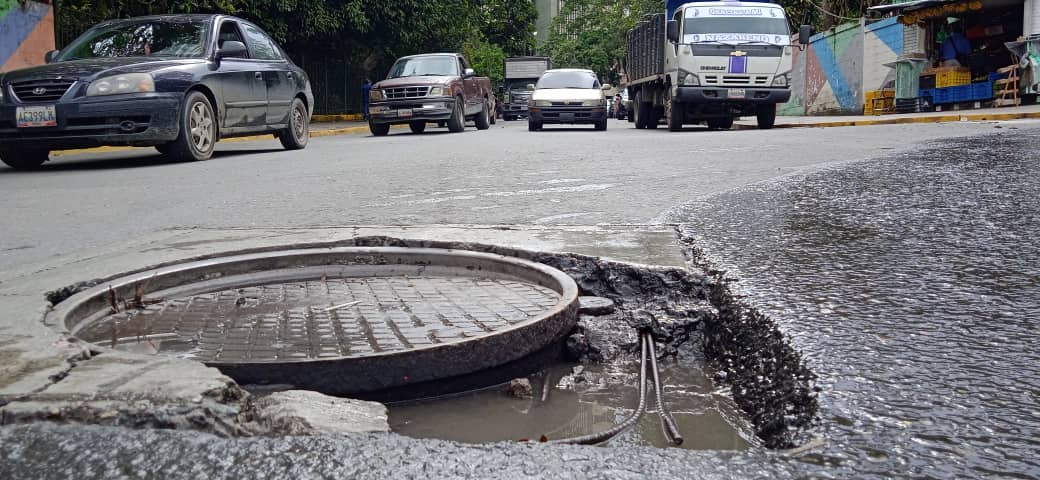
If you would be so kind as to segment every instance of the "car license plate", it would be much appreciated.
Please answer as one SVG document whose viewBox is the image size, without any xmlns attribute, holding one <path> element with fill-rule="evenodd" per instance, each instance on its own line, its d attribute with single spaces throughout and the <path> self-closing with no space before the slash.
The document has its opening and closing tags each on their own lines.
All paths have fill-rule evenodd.
<svg viewBox="0 0 1040 480">
<path fill-rule="evenodd" d="M 397 116 L 403 118 L 412 117 L 413 115 L 413 110 L 411 109 L 399 109 L 401 110 L 397 110 Z"/>
<path fill-rule="evenodd" d="M 728 98 L 739 99 L 744 99 L 746 95 L 745 89 L 728 89 Z"/>
<path fill-rule="evenodd" d="M 56 109 L 52 104 L 45 106 L 17 107 L 16 112 L 17 128 L 43 127 L 50 127 L 57 126 L 56 115 Z"/>
<path fill-rule="evenodd" d="M 560 116 L 560 120 L 564 122 L 573 122 L 576 116 L 572 113 L 561 113 Z"/>
</svg>

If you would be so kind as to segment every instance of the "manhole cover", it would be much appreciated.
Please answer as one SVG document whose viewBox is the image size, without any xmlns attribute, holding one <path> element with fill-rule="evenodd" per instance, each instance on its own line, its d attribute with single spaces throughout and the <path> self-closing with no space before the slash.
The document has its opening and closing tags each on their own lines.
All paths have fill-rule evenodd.
<svg viewBox="0 0 1040 480">
<path fill-rule="evenodd" d="M 574 326 L 577 308 L 577 287 L 568 276 L 550 267 L 509 257 L 465 251 L 430 249 L 345 247 L 329 249 L 309 249 L 232 256 L 166 267 L 126 276 L 84 291 L 57 305 L 47 321 L 63 327 L 77 337 L 103 347 L 196 359 L 218 368 L 242 383 L 277 383 L 341 394 L 378 390 L 471 373 L 515 361 L 558 340 Z"/>
</svg>

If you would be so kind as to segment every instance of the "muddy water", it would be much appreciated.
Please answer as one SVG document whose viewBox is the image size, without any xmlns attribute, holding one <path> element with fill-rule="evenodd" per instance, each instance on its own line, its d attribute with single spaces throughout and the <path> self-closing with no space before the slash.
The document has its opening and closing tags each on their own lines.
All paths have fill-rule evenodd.
<svg viewBox="0 0 1040 480">
<path fill-rule="evenodd" d="M 438 438 L 470 443 L 477 443 L 529 439 L 536 441 L 544 435 L 549 439 L 567 438 L 603 431 L 624 420 L 638 404 L 638 364 L 631 360 L 606 364 L 556 364 L 530 377 L 532 396 L 518 397 L 507 392 L 507 385 L 443 398 L 391 405 L 389 417 L 391 429 L 404 435 L 420 438 Z M 683 362 L 667 361 L 660 367 L 666 402 L 685 437 L 682 449 L 743 450 L 748 448 L 747 428 L 737 429 L 742 421 L 726 397 L 712 390 L 711 384 L 700 369 Z M 650 389 L 648 397 L 648 411 L 636 426 L 608 443 L 613 446 L 634 445 L 665 447 L 670 445 L 662 432 Z"/>
<path fill-rule="evenodd" d="M 1040 238 L 1040 130 L 1004 130 L 998 135 L 952 142 L 882 159 L 842 165 L 711 198 L 683 207 L 672 215 L 688 241 L 733 277 L 752 303 L 775 319 L 819 376 L 822 446 L 799 458 L 807 472 L 840 477 L 1040 478 Z"/>
</svg>

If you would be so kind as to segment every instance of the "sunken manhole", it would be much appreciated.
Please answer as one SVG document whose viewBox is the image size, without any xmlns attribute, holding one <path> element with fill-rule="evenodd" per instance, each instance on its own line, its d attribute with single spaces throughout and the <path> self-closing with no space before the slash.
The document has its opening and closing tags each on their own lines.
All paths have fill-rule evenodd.
<svg viewBox="0 0 1040 480">
<path fill-rule="evenodd" d="M 514 365 L 554 346 L 575 326 L 578 286 L 564 273 L 540 264 L 492 254 L 436 249 L 342 247 L 327 249 L 307 249 L 239 255 L 170 266 L 123 277 L 81 292 L 58 304 L 47 320 L 88 342 L 107 348 L 171 355 L 198 360 L 219 368 L 241 384 L 264 383 L 288 385 L 334 394 L 352 394 L 402 388 L 441 379 L 462 377 L 506 365 Z"/>
</svg>

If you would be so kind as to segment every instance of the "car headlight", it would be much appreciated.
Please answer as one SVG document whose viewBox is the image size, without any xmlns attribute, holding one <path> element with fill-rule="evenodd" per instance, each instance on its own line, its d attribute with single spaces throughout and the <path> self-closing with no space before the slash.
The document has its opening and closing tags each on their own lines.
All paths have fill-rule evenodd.
<svg viewBox="0 0 1040 480">
<path fill-rule="evenodd" d="M 587 100 L 583 101 L 583 106 L 589 107 L 604 106 L 606 105 L 605 99 L 600 99 L 596 100 Z"/>
<path fill-rule="evenodd" d="M 443 86 L 441 87 L 432 87 L 429 92 L 428 96 L 435 97 L 449 97 L 453 96 L 452 88 L 449 86 Z"/>
<path fill-rule="evenodd" d="M 379 89 L 371 89 L 369 92 L 369 101 L 381 101 L 386 99 L 385 95 L 383 91 Z"/>
<path fill-rule="evenodd" d="M 552 102 L 548 100 L 534 100 L 533 102 L 534 106 L 541 107 L 546 107 L 551 106 Z"/>
<path fill-rule="evenodd" d="M 121 94 L 155 92 L 155 84 L 151 75 L 143 73 L 125 74 L 106 77 L 96 80 L 89 85 L 86 94 L 88 96 L 95 96 Z"/>
<path fill-rule="evenodd" d="M 775 76 L 772 82 L 772 87 L 787 87 L 789 84 L 787 73 L 781 74 Z"/>
<path fill-rule="evenodd" d="M 699 76 L 695 74 L 691 73 L 687 73 L 682 77 L 681 84 L 687 86 L 699 86 L 700 84 Z"/>
</svg>

